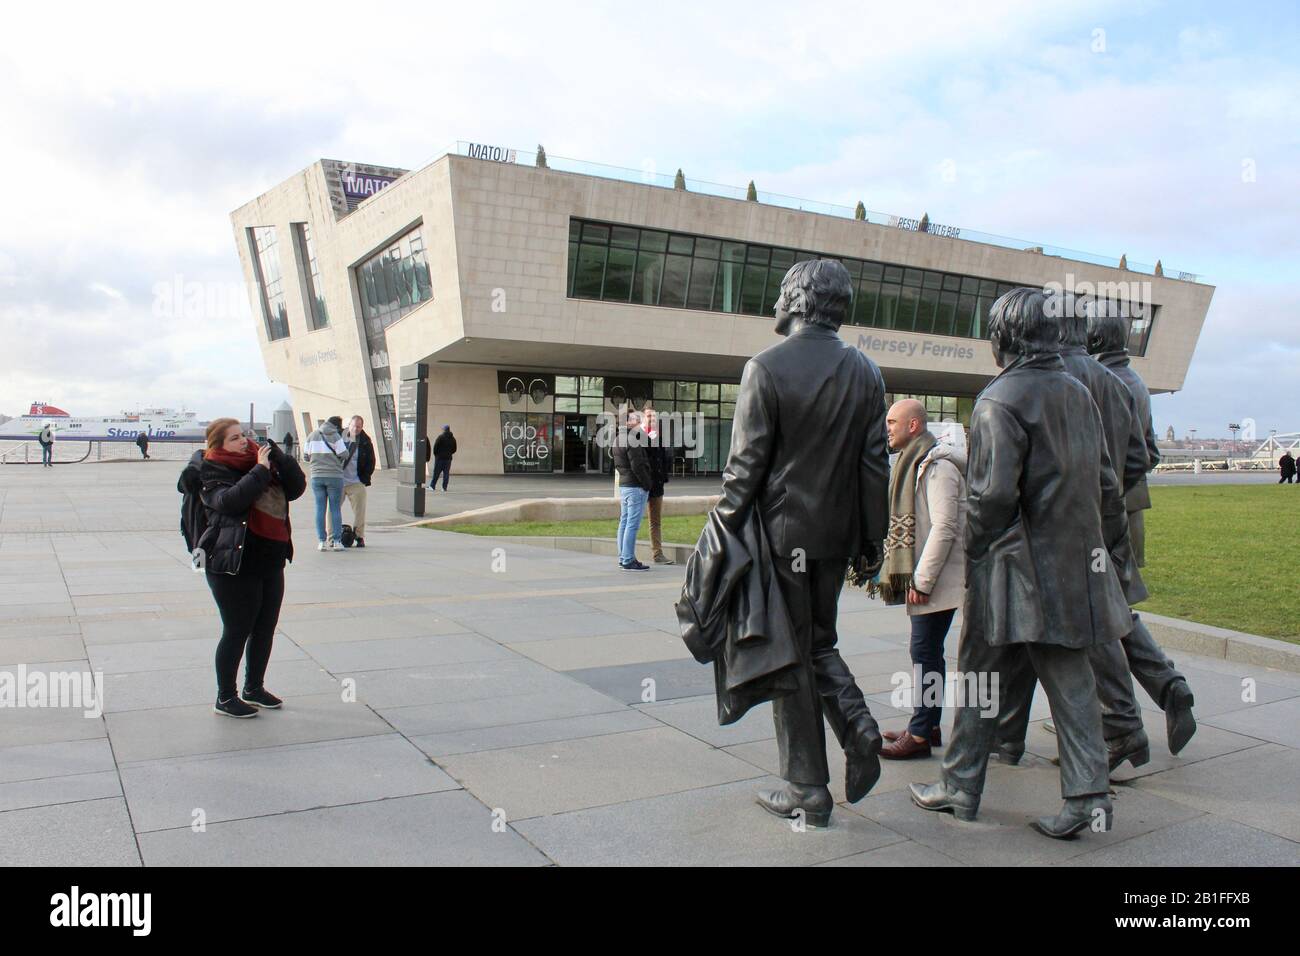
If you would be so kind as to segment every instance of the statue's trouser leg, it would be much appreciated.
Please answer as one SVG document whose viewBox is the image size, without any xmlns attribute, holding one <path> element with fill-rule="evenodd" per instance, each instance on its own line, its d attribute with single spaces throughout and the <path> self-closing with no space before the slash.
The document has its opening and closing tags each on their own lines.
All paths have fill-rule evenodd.
<svg viewBox="0 0 1300 956">
<path fill-rule="evenodd" d="M 1003 704 L 996 722 L 996 741 L 1001 744 L 1010 745 L 1014 748 L 1022 747 L 1025 743 L 1037 678 L 1027 654 L 1008 657 L 1000 678 L 1004 686 Z"/>
<path fill-rule="evenodd" d="M 780 777 L 791 783 L 819 786 L 827 785 L 829 780 L 822 706 L 812 661 L 814 607 L 812 586 L 814 581 L 813 568 L 818 562 L 807 562 L 810 567 L 804 571 L 794 571 L 791 559 L 774 556 L 773 562 L 794 630 L 800 662 L 797 672 L 798 686 L 795 692 L 773 700 L 774 724 L 779 753 Z"/>
<path fill-rule="evenodd" d="M 1185 679 L 1155 640 L 1137 613 L 1133 612 L 1133 631 L 1123 640 L 1123 649 L 1133 676 L 1159 706 L 1164 707 L 1166 694 L 1170 685 L 1176 681 Z"/>
<path fill-rule="evenodd" d="M 1114 640 L 1089 647 L 1087 653 L 1094 673 L 1101 709 L 1105 740 L 1110 742 L 1142 729 L 1143 723 L 1139 708 L 1136 702 L 1132 679 L 1121 641 Z"/>
<path fill-rule="evenodd" d="M 1024 644 L 991 647 L 979 633 L 971 628 L 969 620 L 964 618 L 958 653 L 957 687 L 965 687 L 970 685 L 969 675 L 974 674 L 980 683 L 993 688 L 992 674 L 997 674 L 995 708 L 988 716 L 984 716 L 978 699 L 969 694 L 954 701 L 954 727 L 942 762 L 942 777 L 947 786 L 978 796 L 983 792 L 990 750 L 999 726 L 999 716 L 1007 703 L 1010 680 L 1013 671 L 1021 666 L 1030 671 L 1030 692 L 1034 675 L 1028 665 Z"/>
<path fill-rule="evenodd" d="M 1128 529 L 1131 552 L 1135 563 L 1138 568 L 1145 567 L 1144 552 L 1145 536 L 1143 510 L 1128 511 Z"/>
<path fill-rule="evenodd" d="M 1028 644 L 1027 648 L 1031 663 L 1048 697 L 1057 733 L 1062 795 L 1065 799 L 1103 794 L 1108 791 L 1107 751 L 1103 737 L 1101 708 L 1094 673 L 1086 650 L 1043 644 Z"/>
<path fill-rule="evenodd" d="M 843 587 L 847 564 L 845 560 L 824 559 L 808 561 L 808 572 L 812 602 L 812 662 L 816 685 L 824 715 L 842 748 L 865 753 L 864 744 L 879 742 L 879 728 L 851 671 L 838 651 L 837 617 L 839 596 Z"/>
</svg>

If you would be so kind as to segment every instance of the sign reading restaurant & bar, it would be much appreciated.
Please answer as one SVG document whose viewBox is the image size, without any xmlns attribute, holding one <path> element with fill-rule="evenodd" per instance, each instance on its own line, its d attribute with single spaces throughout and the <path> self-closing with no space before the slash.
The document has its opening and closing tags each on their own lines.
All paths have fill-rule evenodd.
<svg viewBox="0 0 1300 956">
<path fill-rule="evenodd" d="M 502 163 L 516 163 L 517 151 L 503 147 L 474 143 L 467 143 L 467 156 Z"/>
</svg>

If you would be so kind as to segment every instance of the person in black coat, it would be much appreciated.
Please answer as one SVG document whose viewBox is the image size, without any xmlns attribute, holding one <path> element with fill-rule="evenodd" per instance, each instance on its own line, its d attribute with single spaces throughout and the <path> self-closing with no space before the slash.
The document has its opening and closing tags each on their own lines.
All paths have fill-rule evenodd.
<svg viewBox="0 0 1300 956">
<path fill-rule="evenodd" d="M 199 465 L 199 487 L 206 523 L 195 545 L 224 625 L 215 660 L 218 689 L 214 712 L 231 717 L 255 717 L 260 708 L 279 708 L 283 702 L 265 689 L 264 679 L 284 592 L 284 567 L 294 557 L 288 504 L 302 496 L 308 483 L 300 465 L 272 443 L 262 446 L 246 438 L 235 418 L 220 418 L 207 427 L 207 447 Z M 236 695 L 237 668 L 247 648 L 243 690 Z"/>
<path fill-rule="evenodd" d="M 449 425 L 443 425 L 441 433 L 432 445 L 433 474 L 429 484 L 429 489 L 434 490 L 439 477 L 441 474 L 443 491 L 447 490 L 452 460 L 457 450 L 457 443 Z"/>
<path fill-rule="evenodd" d="M 150 457 L 148 453 L 149 441 L 146 431 L 141 431 L 137 436 L 135 443 L 139 449 L 144 460 L 148 460 Z"/>
<path fill-rule="evenodd" d="M 650 443 L 646 449 L 652 473 L 652 480 L 647 503 L 652 559 L 655 564 L 671 564 L 676 563 L 664 554 L 662 540 L 662 509 L 666 483 L 670 482 L 673 453 L 667 436 L 660 428 L 657 416 L 653 406 L 647 405 L 645 412 L 645 432 Z"/>
<path fill-rule="evenodd" d="M 1297 468 L 1295 459 L 1289 451 L 1285 451 L 1279 460 L 1280 470 L 1280 478 L 1279 483 L 1292 483 L 1293 478 L 1297 473 Z"/>
</svg>

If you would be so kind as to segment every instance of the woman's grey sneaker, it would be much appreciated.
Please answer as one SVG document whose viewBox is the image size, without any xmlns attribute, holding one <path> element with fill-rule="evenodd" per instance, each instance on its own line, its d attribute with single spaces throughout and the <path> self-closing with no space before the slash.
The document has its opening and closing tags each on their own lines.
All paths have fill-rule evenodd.
<svg viewBox="0 0 1300 956">
<path fill-rule="evenodd" d="M 240 696 L 244 702 L 268 709 L 279 709 L 284 701 L 262 688 L 255 690 L 245 689 Z"/>
<path fill-rule="evenodd" d="M 237 718 L 249 718 L 258 716 L 258 709 L 244 702 L 237 696 L 224 701 L 218 699 L 213 709 L 216 714 Z"/>
</svg>

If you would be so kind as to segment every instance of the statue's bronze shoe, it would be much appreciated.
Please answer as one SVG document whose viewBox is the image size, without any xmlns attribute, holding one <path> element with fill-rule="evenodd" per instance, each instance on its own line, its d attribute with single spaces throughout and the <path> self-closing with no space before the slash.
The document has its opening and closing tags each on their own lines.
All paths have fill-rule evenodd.
<svg viewBox="0 0 1300 956">
<path fill-rule="evenodd" d="M 1138 729 L 1124 736 L 1113 743 L 1108 742 L 1108 772 L 1114 772 L 1123 762 L 1128 761 L 1134 769 L 1146 764 L 1150 761 L 1149 742 L 1144 730 Z"/>
<path fill-rule="evenodd" d="M 1017 765 L 1023 757 L 1026 748 L 1024 741 L 1013 743 L 1002 741 L 997 743 L 991 751 L 991 755 L 996 756 L 1003 762 L 1012 765 Z"/>
<path fill-rule="evenodd" d="M 912 802 L 922 809 L 939 812 L 951 812 L 956 819 L 966 822 L 974 821 L 978 812 L 980 798 L 976 795 L 948 787 L 943 781 L 932 784 L 908 784 Z"/>
<path fill-rule="evenodd" d="M 845 782 L 846 799 L 850 803 L 856 803 L 867 795 L 878 781 L 881 773 L 880 754 L 882 744 L 879 732 L 873 729 L 869 732 L 863 732 L 856 736 L 856 744 L 845 752 L 846 761 Z"/>
<path fill-rule="evenodd" d="M 1112 828 L 1113 814 L 1110 799 L 1104 796 L 1081 798 L 1070 798 L 1065 801 L 1061 810 L 1055 817 L 1043 817 L 1031 824 L 1033 828 L 1047 836 L 1056 839 L 1069 840 L 1082 831 L 1093 827 L 1095 821 L 1101 824 L 1099 830 L 1104 833 Z"/>
<path fill-rule="evenodd" d="M 807 826 L 823 828 L 828 826 L 834 802 L 827 786 L 813 786 L 790 783 L 781 789 L 761 791 L 756 795 L 756 802 L 768 812 L 783 818 L 794 818 L 802 814 Z"/>
<path fill-rule="evenodd" d="M 1196 731 L 1196 724 L 1192 711 L 1195 699 L 1185 679 L 1172 682 L 1166 692 L 1165 709 L 1168 746 L 1171 754 L 1177 755 L 1187 744 Z"/>
</svg>

